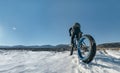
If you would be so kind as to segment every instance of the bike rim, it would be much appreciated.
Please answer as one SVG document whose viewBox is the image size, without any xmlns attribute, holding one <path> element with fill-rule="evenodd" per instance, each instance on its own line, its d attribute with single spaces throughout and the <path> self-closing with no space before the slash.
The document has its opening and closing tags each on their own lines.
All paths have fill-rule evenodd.
<svg viewBox="0 0 120 73">
<path fill-rule="evenodd" d="M 90 40 L 86 37 L 82 37 L 79 42 L 78 47 L 78 54 L 81 60 L 82 59 L 87 59 L 88 58 L 90 54 L 91 46 Z"/>
</svg>

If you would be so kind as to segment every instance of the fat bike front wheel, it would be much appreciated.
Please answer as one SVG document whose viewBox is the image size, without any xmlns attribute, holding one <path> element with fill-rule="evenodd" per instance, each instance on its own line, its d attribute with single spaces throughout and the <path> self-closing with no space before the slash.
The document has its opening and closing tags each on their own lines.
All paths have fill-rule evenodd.
<svg viewBox="0 0 120 73">
<path fill-rule="evenodd" d="M 90 35 L 86 34 L 88 35 L 83 35 L 78 42 L 77 48 L 78 50 L 78 58 L 84 62 L 85 63 L 90 63 L 93 59 L 96 53 L 96 44 L 94 38 Z"/>
</svg>

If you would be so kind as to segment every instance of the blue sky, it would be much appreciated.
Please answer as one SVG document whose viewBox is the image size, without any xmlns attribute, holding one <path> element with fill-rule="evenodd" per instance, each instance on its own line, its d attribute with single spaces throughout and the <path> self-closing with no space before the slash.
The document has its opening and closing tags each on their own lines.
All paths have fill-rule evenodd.
<svg viewBox="0 0 120 73">
<path fill-rule="evenodd" d="M 81 29 L 84 34 L 91 34 L 95 39 L 97 44 L 108 42 L 120 42 L 120 0 L 0 0 L 0 45 L 42 45 L 49 44 L 53 45 L 62 44 L 68 44 L 70 43 L 70 39 L 68 31 L 71 26 L 76 22 L 79 22 L 81 25 Z"/>
</svg>

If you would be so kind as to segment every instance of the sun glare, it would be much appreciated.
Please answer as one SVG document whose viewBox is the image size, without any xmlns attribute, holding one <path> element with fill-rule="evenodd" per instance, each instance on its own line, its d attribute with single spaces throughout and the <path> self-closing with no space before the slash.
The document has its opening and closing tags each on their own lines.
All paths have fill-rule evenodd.
<svg viewBox="0 0 120 73">
<path fill-rule="evenodd" d="M 11 28 L 14 30 L 16 30 L 16 27 Z"/>
</svg>

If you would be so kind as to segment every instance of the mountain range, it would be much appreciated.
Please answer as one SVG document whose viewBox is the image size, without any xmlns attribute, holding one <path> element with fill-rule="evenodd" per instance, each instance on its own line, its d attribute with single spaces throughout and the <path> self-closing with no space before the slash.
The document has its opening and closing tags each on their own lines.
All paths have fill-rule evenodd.
<svg viewBox="0 0 120 73">
<path fill-rule="evenodd" d="M 120 42 L 114 42 L 112 43 L 105 43 L 97 45 L 97 47 L 102 48 L 120 48 Z"/>
<path fill-rule="evenodd" d="M 0 46 L 0 49 L 11 50 L 38 50 L 36 51 L 41 50 L 46 51 L 53 50 L 51 51 L 55 50 L 59 51 L 63 50 L 62 51 L 66 50 L 70 50 L 72 48 L 67 44 L 61 44 L 54 46 L 50 45 L 46 45 L 38 46 L 40 45 L 26 46 L 22 45 L 8 46 Z M 97 49 L 100 48 L 98 49 L 103 48 L 120 48 L 120 42 L 116 42 L 112 43 L 107 43 L 99 44 L 97 45 Z"/>
<path fill-rule="evenodd" d="M 21 45 L 9 46 L 0 46 L 0 48 L 69 48 L 70 46 L 66 44 L 60 44 L 55 46 L 51 45 L 46 45 L 38 46 L 40 45 L 27 46 Z"/>
</svg>

